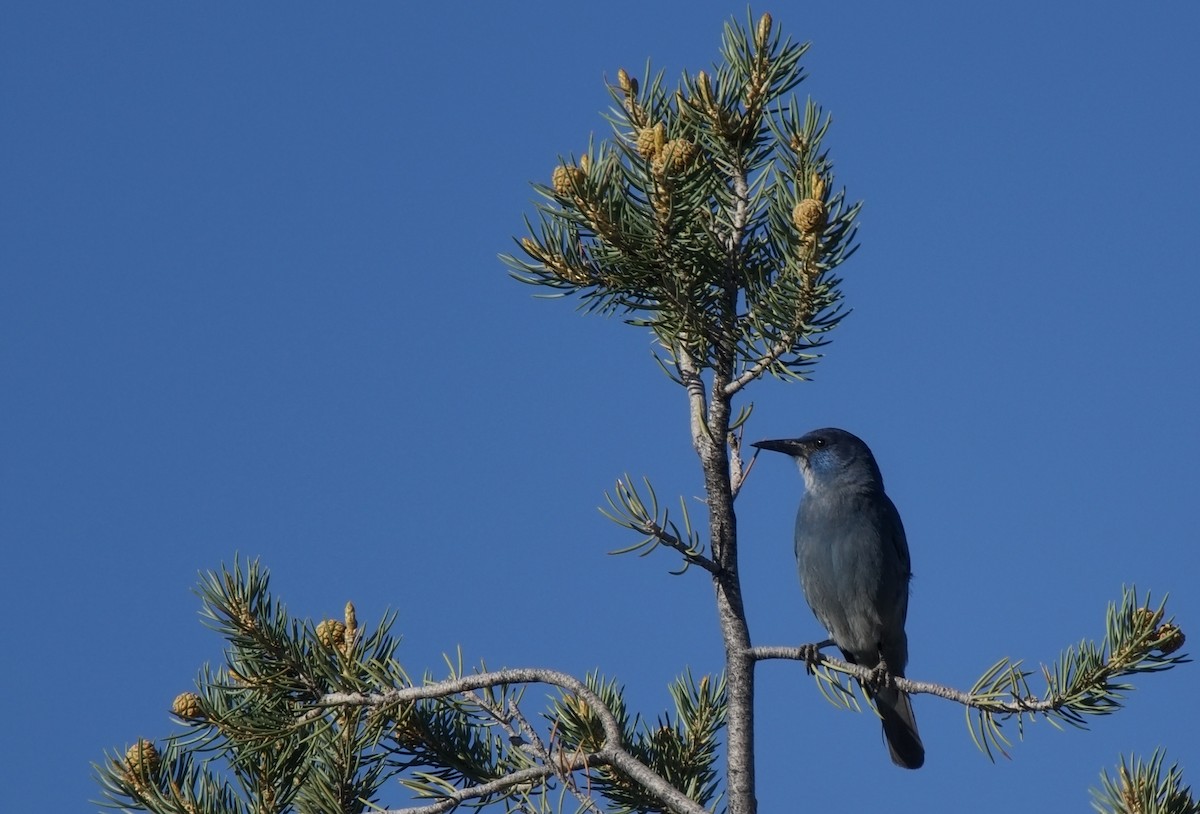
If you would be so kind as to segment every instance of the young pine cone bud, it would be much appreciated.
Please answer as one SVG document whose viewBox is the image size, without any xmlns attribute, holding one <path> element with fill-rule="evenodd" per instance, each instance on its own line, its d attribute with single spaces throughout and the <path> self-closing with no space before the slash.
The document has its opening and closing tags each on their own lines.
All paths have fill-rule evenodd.
<svg viewBox="0 0 1200 814">
<path fill-rule="evenodd" d="M 696 83 L 698 91 L 702 101 L 708 109 L 712 109 L 714 105 L 712 88 L 708 74 L 702 70 L 696 74 Z"/>
<path fill-rule="evenodd" d="M 358 624 L 355 607 L 352 602 L 347 601 L 344 611 L 345 640 L 351 643 L 357 640 L 358 632 Z"/>
<path fill-rule="evenodd" d="M 764 13 L 760 19 L 756 31 L 755 44 L 757 49 L 761 51 L 766 47 L 770 35 L 772 24 L 772 19 L 769 13 Z"/>
<path fill-rule="evenodd" d="M 185 692 L 178 695 L 174 700 L 172 706 L 172 713 L 181 718 L 187 720 L 193 720 L 202 718 L 203 714 L 200 696 L 192 692 Z"/>
<path fill-rule="evenodd" d="M 618 86 L 626 95 L 636 96 L 638 89 L 638 82 L 636 78 L 632 77 L 626 72 L 624 68 L 620 68 L 617 74 L 618 82 Z"/>
<path fill-rule="evenodd" d="M 826 180 L 821 174 L 813 173 L 811 177 L 812 197 L 823 202 L 827 186 Z"/>
<path fill-rule="evenodd" d="M 823 230 L 826 224 L 827 212 L 823 202 L 815 198 L 806 198 L 797 203 L 792 214 L 794 224 L 801 234 L 806 236 L 818 234 Z"/>
</svg>

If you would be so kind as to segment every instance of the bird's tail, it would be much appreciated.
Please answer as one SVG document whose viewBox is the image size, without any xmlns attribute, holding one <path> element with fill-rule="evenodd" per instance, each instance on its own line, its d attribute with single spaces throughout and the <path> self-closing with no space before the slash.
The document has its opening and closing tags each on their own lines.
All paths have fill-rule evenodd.
<svg viewBox="0 0 1200 814">
<path fill-rule="evenodd" d="M 892 761 L 898 766 L 909 769 L 918 769 L 924 764 L 924 749 L 920 738 L 911 704 L 907 694 L 894 688 L 884 688 L 873 697 L 882 721 L 883 731 L 889 750 Z"/>
</svg>

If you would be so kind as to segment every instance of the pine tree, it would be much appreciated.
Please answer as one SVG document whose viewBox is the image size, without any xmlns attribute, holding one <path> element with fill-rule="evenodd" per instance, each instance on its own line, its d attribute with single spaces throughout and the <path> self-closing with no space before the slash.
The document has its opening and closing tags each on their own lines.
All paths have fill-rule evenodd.
<svg viewBox="0 0 1200 814">
<path fill-rule="evenodd" d="M 546 668 L 491 670 L 448 656 L 446 675 L 413 677 L 398 660 L 391 616 L 364 628 L 349 604 L 342 620 L 294 620 L 270 591 L 267 571 L 258 562 L 238 563 L 209 574 L 199 586 L 207 622 L 226 640 L 225 665 L 201 670 L 195 690 L 178 695 L 172 711 L 183 732 L 157 741 L 140 739 L 95 767 L 108 803 L 124 810 L 201 814 L 396 811 L 436 814 L 464 805 L 493 805 L 527 813 L 551 810 L 754 814 L 754 672 L 761 659 L 804 659 L 824 695 L 838 705 L 860 707 L 858 683 L 880 678 L 808 647 L 751 647 L 740 582 L 734 502 L 748 471 L 741 440 L 751 409 L 737 402 L 743 390 L 764 376 L 803 381 L 844 316 L 839 269 L 854 254 L 859 206 L 839 187 L 825 142 L 831 119 L 816 103 L 796 100 L 806 46 L 784 38 L 766 15 L 725 29 L 720 59 L 711 71 L 687 72 L 673 89 L 647 69 L 644 82 L 620 69 L 612 91 L 611 136 L 553 167 L 529 231 L 506 261 L 514 278 L 653 332 L 659 366 L 682 390 L 695 453 L 703 470 L 707 516 L 698 523 L 683 500 L 669 510 L 648 481 L 620 480 L 607 496 L 607 515 L 637 536 L 624 552 L 663 550 L 678 558 L 679 572 L 705 575 L 713 582 L 725 653 L 724 675 L 696 677 L 685 670 L 670 688 L 675 707 L 652 718 L 628 711 L 619 681 L 596 674 L 579 678 Z M 1184 635 L 1164 610 L 1130 589 L 1108 609 L 1103 640 L 1069 647 L 1056 664 L 1034 671 L 1002 658 L 967 692 L 912 679 L 886 678 L 910 693 L 929 693 L 965 706 L 975 744 L 993 758 L 1013 747 L 1002 726 L 1040 717 L 1077 726 L 1121 708 L 1130 676 L 1180 665 Z M 1095 808 L 1106 813 L 1199 811 L 1179 772 L 1157 753 L 1147 761 L 1131 758 L 1093 792 Z M 553 687 L 557 698 L 538 715 L 530 711 L 525 690 L 535 684 Z M 399 810 L 386 803 L 402 787 L 418 800 Z M 1046 684 L 1039 694 L 1030 684 L 1036 675 Z"/>
</svg>

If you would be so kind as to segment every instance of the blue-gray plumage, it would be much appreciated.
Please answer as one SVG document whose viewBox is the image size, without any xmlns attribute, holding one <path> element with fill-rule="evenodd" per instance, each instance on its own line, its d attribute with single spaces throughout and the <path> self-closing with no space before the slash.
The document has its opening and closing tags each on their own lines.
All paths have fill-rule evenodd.
<svg viewBox="0 0 1200 814">
<path fill-rule="evenodd" d="M 868 446 L 855 435 L 840 429 L 826 427 L 794 439 L 762 441 L 753 446 L 787 454 L 796 460 L 805 483 L 796 522 L 795 550 L 802 587 L 809 606 L 848 661 L 870 668 L 884 667 L 891 676 L 903 677 L 908 657 L 905 627 L 911 574 L 909 550 L 900 516 L 884 489 L 881 472 Z M 924 751 L 907 694 L 885 685 L 872 689 L 893 763 L 914 770 L 924 764 Z"/>
</svg>

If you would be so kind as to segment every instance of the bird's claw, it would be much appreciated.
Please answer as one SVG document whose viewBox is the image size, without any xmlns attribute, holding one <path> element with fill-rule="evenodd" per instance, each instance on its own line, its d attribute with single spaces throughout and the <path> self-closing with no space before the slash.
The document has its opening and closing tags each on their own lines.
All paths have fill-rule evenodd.
<svg viewBox="0 0 1200 814">
<path fill-rule="evenodd" d="M 809 675 L 814 675 L 816 666 L 822 659 L 821 649 L 829 644 L 829 641 L 818 643 L 810 643 L 799 646 L 800 656 L 804 663 L 806 670 Z"/>
<path fill-rule="evenodd" d="M 869 676 L 863 683 L 864 687 L 873 694 L 880 690 L 888 688 L 894 685 L 894 679 L 886 663 L 881 657 L 879 662 L 871 671 Z"/>
</svg>

